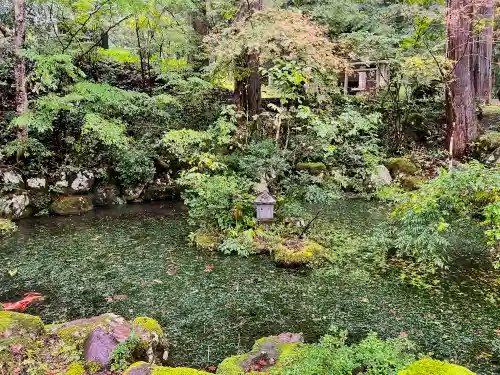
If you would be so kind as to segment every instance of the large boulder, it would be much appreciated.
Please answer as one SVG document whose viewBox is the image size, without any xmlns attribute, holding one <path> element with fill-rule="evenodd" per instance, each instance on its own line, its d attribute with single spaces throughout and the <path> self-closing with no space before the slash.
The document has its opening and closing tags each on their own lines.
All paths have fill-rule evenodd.
<svg viewBox="0 0 500 375">
<path fill-rule="evenodd" d="M 391 158 L 386 161 L 385 164 L 394 179 L 401 175 L 414 175 L 418 172 L 418 168 L 415 163 L 412 162 L 409 158 L 405 157 L 398 157 L 394 158 Z"/>
<path fill-rule="evenodd" d="M 49 208 L 50 212 L 55 214 L 64 216 L 68 215 L 72 215 L 84 213 L 93 210 L 92 198 L 89 196 L 60 196 L 55 198 Z"/>
<path fill-rule="evenodd" d="M 256 341 L 251 351 L 248 353 L 227 358 L 219 366 L 216 373 L 220 375 L 245 375 L 243 374 L 262 372 L 266 373 L 274 367 L 279 366 L 281 361 L 292 355 L 296 350 L 297 346 L 303 342 L 302 336 L 298 334 L 288 333 L 284 333 L 276 336 L 265 337 Z"/>
<path fill-rule="evenodd" d="M 382 165 L 377 165 L 373 170 L 370 176 L 370 182 L 374 187 L 385 186 L 391 185 L 391 184 L 393 180 L 391 174 L 389 170 L 386 166 Z"/>
<path fill-rule="evenodd" d="M 11 193 L 0 197 L 0 217 L 6 218 L 17 219 L 25 218 L 31 214 L 30 205 L 30 200 L 28 195 L 25 191 L 21 193 Z"/>
</svg>

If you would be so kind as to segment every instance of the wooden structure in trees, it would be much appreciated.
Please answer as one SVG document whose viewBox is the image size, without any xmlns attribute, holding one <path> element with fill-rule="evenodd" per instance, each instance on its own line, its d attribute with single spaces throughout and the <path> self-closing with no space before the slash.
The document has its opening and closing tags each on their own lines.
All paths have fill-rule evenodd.
<svg viewBox="0 0 500 375">
<path fill-rule="evenodd" d="M 359 62 L 352 62 L 350 65 L 350 69 L 339 75 L 339 86 L 343 88 L 344 95 L 357 95 L 376 90 L 387 85 L 389 81 L 389 62 L 384 60 L 379 61 Z"/>
</svg>

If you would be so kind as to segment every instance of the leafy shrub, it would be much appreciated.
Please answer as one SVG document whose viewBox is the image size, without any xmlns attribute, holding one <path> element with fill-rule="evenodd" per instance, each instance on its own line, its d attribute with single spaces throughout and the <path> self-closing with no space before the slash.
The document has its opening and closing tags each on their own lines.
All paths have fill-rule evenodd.
<svg viewBox="0 0 500 375">
<path fill-rule="evenodd" d="M 479 163 L 474 162 L 463 167 L 449 171 L 442 170 L 438 177 L 423 184 L 419 191 L 407 195 L 406 199 L 393 213 L 397 229 L 395 233 L 395 243 L 400 255 L 411 256 L 419 262 L 434 264 L 439 267 L 444 267 L 449 257 L 449 242 L 447 235 L 450 226 L 457 218 L 484 218 L 483 224 L 486 228 L 485 232 L 492 247 L 498 246 L 498 242 L 500 238 L 500 211 L 499 207 L 500 197 L 500 167 L 487 168 Z"/>
<path fill-rule="evenodd" d="M 251 182 L 244 178 L 234 175 L 218 175 L 212 176 L 207 174 L 197 173 L 187 173 L 179 179 L 179 183 L 185 187 L 182 197 L 189 210 L 189 220 L 191 224 L 202 227 L 226 229 L 233 228 L 247 228 L 254 225 L 253 215 L 254 211 L 253 197 L 249 194 L 251 186 Z"/>
<path fill-rule="evenodd" d="M 347 332 L 343 331 L 338 337 L 328 335 L 324 336 L 318 344 L 305 345 L 299 346 L 297 352 L 282 361 L 279 368 L 273 369 L 272 374 L 295 375 L 305 375 L 326 374 L 347 375 L 355 373 L 361 373 L 375 375 L 395 375 L 409 365 L 415 358 L 411 352 L 413 345 L 407 340 L 402 338 L 386 341 L 381 340 L 373 333 L 356 345 L 349 346 L 345 344 Z"/>
<path fill-rule="evenodd" d="M 116 161 L 115 171 L 116 171 L 118 179 L 124 187 L 133 187 L 149 181 L 154 177 L 155 171 L 155 166 L 151 156 L 151 152 L 143 148 L 133 147 L 132 148 L 119 150 L 115 155 Z"/>
<path fill-rule="evenodd" d="M 238 233 L 236 237 L 226 237 L 219 247 L 219 251 L 227 255 L 234 254 L 241 256 L 247 257 L 255 252 L 254 246 L 253 242 L 254 236 L 253 230 L 249 229 L 241 233 Z"/>
</svg>

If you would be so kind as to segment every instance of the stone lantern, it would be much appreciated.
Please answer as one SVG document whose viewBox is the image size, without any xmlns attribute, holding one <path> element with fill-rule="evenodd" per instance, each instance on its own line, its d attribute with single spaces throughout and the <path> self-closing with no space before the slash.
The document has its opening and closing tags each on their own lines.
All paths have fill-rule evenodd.
<svg viewBox="0 0 500 375">
<path fill-rule="evenodd" d="M 257 218 L 258 222 L 266 222 L 273 221 L 274 217 L 274 209 L 276 201 L 266 190 L 260 195 L 256 198 L 255 202 Z"/>
</svg>

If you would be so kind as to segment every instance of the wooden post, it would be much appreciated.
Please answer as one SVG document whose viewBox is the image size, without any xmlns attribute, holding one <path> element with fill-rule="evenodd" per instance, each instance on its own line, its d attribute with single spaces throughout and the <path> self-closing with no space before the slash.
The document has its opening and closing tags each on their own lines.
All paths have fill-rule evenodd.
<svg viewBox="0 0 500 375">
<path fill-rule="evenodd" d="M 348 80 L 349 76 L 347 70 L 344 73 L 344 95 L 348 95 Z"/>
</svg>

